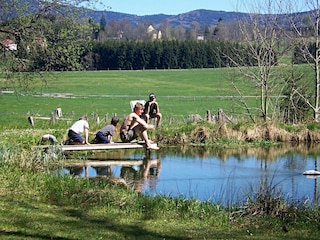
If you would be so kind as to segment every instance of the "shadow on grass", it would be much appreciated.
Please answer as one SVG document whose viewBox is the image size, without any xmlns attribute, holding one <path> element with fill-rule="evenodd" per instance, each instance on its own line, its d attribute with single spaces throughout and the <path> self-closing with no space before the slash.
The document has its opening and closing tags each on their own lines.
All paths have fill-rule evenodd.
<svg viewBox="0 0 320 240">
<path fill-rule="evenodd" d="M 48 236 L 40 234 L 28 234 L 24 232 L 20 231 L 8 231 L 0 230 L 0 236 L 2 240 L 4 236 L 6 240 L 9 237 L 12 237 L 12 239 L 17 239 L 17 237 L 20 237 L 22 239 L 31 238 L 42 239 L 59 240 L 70 240 L 75 238 L 56 237 Z M 5 237 L 6 235 L 7 237 Z"/>
<path fill-rule="evenodd" d="M 139 223 L 135 224 L 118 224 L 113 216 L 100 215 L 100 217 L 92 217 L 87 214 L 86 210 L 81 210 L 70 208 L 65 208 L 34 202 L 19 201 L 2 198 L 0 212 L 0 239 L 24 239 L 28 238 L 41 239 L 66 239 L 64 240 L 73 239 L 175 239 L 180 240 L 189 238 L 159 233 L 160 228 L 155 232 L 143 229 L 144 223 L 138 219 Z"/>
<path fill-rule="evenodd" d="M 136 224 L 123 224 L 117 223 L 115 219 L 111 217 L 105 216 L 99 217 L 101 218 L 96 217 L 88 216 L 85 211 L 79 210 L 69 209 L 69 210 L 62 211 L 68 216 L 76 217 L 81 219 L 81 223 L 82 227 L 85 227 L 91 230 L 101 234 L 100 236 L 96 236 L 93 238 L 100 237 L 110 237 L 110 233 L 114 233 L 114 235 L 118 237 L 120 236 L 124 239 L 171 239 L 182 240 L 189 239 L 184 236 L 179 236 L 164 234 L 159 233 L 159 231 L 164 229 L 159 229 L 156 231 L 150 231 L 143 228 L 144 225 L 143 220 L 136 220 L 139 222 Z M 94 226 L 94 228 L 90 229 L 90 226 Z"/>
<path fill-rule="evenodd" d="M 265 238 L 268 231 L 253 229 L 248 235 L 248 228 L 233 226 L 229 223 L 224 226 L 215 227 L 213 223 L 205 222 L 200 226 L 195 223 L 190 225 L 190 221 L 187 225 L 180 221 L 168 223 L 157 227 L 154 222 L 154 229 L 150 230 L 146 230 L 148 222 L 140 218 L 132 219 L 124 219 L 128 224 L 119 223 L 117 219 L 121 216 L 117 216 L 116 212 L 111 214 L 104 212 L 92 216 L 87 209 L 68 207 L 62 207 L 35 202 L 21 201 L 10 199 L 12 197 L 2 196 L 0 202 L 0 239 L 55 239 L 53 240 L 93 239 L 162 239 L 184 240 L 191 239 L 246 239 L 250 238 L 261 239 Z M 268 237 L 270 239 L 288 238 L 293 237 L 293 233 L 284 233 L 280 228 Z M 303 230 L 304 235 L 298 234 L 294 235 L 299 239 L 317 239 Z M 156 220 L 160 225 L 162 221 Z"/>
</svg>

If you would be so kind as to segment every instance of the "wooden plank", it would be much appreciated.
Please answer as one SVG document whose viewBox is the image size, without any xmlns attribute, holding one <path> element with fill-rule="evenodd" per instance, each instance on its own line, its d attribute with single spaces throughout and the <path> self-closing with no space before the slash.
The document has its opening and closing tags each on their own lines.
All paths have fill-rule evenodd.
<svg viewBox="0 0 320 240">
<path fill-rule="evenodd" d="M 51 117 L 43 117 L 34 116 L 31 118 L 35 119 L 44 120 L 51 120 Z M 75 119 L 61 118 L 63 117 L 59 118 L 55 118 L 55 120 L 61 120 L 72 121 Z"/>
</svg>

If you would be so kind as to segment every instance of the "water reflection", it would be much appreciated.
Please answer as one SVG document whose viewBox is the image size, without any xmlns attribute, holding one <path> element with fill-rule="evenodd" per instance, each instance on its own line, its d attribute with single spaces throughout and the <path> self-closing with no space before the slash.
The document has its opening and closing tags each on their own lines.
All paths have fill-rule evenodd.
<svg viewBox="0 0 320 240">
<path fill-rule="evenodd" d="M 83 175 L 83 173 L 85 168 L 84 166 L 80 166 L 74 165 L 76 166 L 66 166 L 65 169 L 68 170 L 69 174 L 76 177 L 82 177 Z"/>
<path fill-rule="evenodd" d="M 114 176 L 123 179 L 137 191 L 150 195 L 167 195 L 175 197 L 180 196 L 199 199 L 203 201 L 209 200 L 215 202 L 219 202 L 225 205 L 230 205 L 245 201 L 248 196 L 252 196 L 263 187 L 269 187 L 276 192 L 281 192 L 286 200 L 293 201 L 306 201 L 312 203 L 319 203 L 319 193 L 318 176 L 304 176 L 303 172 L 310 169 L 318 170 L 318 157 L 320 153 L 320 145 L 298 145 L 284 144 L 267 148 L 255 148 L 245 147 L 238 149 L 224 149 L 186 146 L 163 148 L 159 151 L 153 153 L 149 156 L 145 156 L 145 152 L 140 150 L 128 150 L 109 152 L 102 152 L 87 156 L 86 160 L 79 165 L 72 165 L 77 168 L 70 171 L 70 165 L 65 168 L 66 174 L 74 174 L 81 177 Z"/>
<path fill-rule="evenodd" d="M 112 166 L 106 166 L 102 167 L 96 166 L 92 168 L 95 169 L 97 177 L 98 176 L 112 176 Z"/>
<path fill-rule="evenodd" d="M 141 192 L 143 188 L 143 186 L 147 184 L 149 181 L 149 185 L 151 189 L 156 189 L 156 181 L 161 169 L 161 163 L 160 159 L 154 159 L 152 160 L 145 158 L 142 164 L 140 165 L 138 170 L 131 166 L 123 166 L 120 171 L 120 177 L 121 177 L 129 183 L 129 185 L 132 185 L 135 190 L 139 192 Z"/>
<path fill-rule="evenodd" d="M 159 174 L 161 170 L 161 163 L 160 159 L 150 159 L 150 156 L 145 156 L 142 160 L 122 159 L 107 159 L 104 152 L 101 154 L 95 154 L 95 156 L 90 158 L 86 161 L 81 163 L 71 163 L 64 166 L 65 173 L 67 173 L 76 177 L 99 177 L 103 176 L 112 177 L 117 177 L 117 171 L 120 169 L 119 177 L 125 180 L 125 181 L 130 187 L 136 191 L 141 192 L 145 184 L 149 184 L 151 188 L 156 189 L 156 181 Z M 101 161 L 96 161 L 99 159 Z"/>
</svg>

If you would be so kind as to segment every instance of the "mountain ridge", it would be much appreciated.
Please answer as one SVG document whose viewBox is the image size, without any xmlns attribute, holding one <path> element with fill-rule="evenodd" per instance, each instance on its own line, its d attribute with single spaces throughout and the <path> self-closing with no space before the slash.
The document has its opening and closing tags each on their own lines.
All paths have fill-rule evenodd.
<svg viewBox="0 0 320 240">
<path fill-rule="evenodd" d="M 181 25 L 184 27 L 191 27 L 193 22 L 198 22 L 199 26 L 212 25 L 216 25 L 220 19 L 221 19 L 227 22 L 236 20 L 243 17 L 247 16 L 250 14 L 240 12 L 218 11 L 214 10 L 198 9 L 187 12 L 174 15 L 161 14 L 145 15 L 139 16 L 139 15 L 124 13 L 109 11 L 101 11 L 93 10 L 93 12 L 88 15 L 92 17 L 95 22 L 100 22 L 101 17 L 105 16 L 107 22 L 112 20 L 119 21 L 123 19 L 126 19 L 133 24 L 136 24 L 140 22 L 151 21 L 154 25 L 158 25 L 167 20 L 171 26 L 177 26 Z"/>
</svg>

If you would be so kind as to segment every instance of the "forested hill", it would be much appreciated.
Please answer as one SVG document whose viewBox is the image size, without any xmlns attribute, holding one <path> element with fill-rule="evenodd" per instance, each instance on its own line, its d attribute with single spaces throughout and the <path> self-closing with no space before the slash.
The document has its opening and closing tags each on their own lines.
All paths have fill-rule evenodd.
<svg viewBox="0 0 320 240">
<path fill-rule="evenodd" d="M 169 15 L 161 14 L 138 16 L 138 15 L 122 13 L 110 11 L 89 11 L 89 15 L 95 22 L 99 23 L 103 15 L 108 23 L 110 20 L 118 21 L 126 19 L 127 22 L 128 20 L 131 24 L 135 25 L 140 22 L 149 22 L 155 26 L 164 23 L 168 23 L 172 27 L 181 26 L 185 28 L 192 28 L 195 21 L 202 28 L 206 26 L 212 26 L 217 25 L 219 20 L 223 20 L 225 23 L 234 21 L 250 17 L 250 13 L 236 12 L 217 11 L 211 10 L 200 9 L 176 15 Z M 289 15 L 299 15 L 302 20 L 306 14 L 307 16 L 311 12 L 298 12 L 300 13 L 282 14 L 277 15 L 278 21 L 284 23 Z M 263 16 L 263 14 L 260 15 Z"/>
<path fill-rule="evenodd" d="M 151 15 L 145 15 L 141 16 L 133 14 L 124 13 L 116 12 L 108 10 L 91 9 L 85 8 L 72 7 L 72 5 L 65 5 L 65 7 L 69 9 L 66 12 L 70 11 L 70 9 L 74 8 L 75 12 L 80 12 L 78 10 L 83 13 L 82 17 L 88 17 L 92 18 L 95 22 L 99 23 L 102 17 L 104 17 L 108 23 L 112 20 L 117 21 L 125 20 L 129 22 L 133 25 L 137 25 L 137 23 L 145 22 L 149 22 L 155 26 L 165 22 L 172 26 L 172 27 L 181 26 L 185 28 L 191 28 L 193 23 L 196 22 L 201 27 L 208 26 L 217 25 L 218 21 L 222 20 L 225 22 L 233 21 L 248 15 L 249 14 L 238 12 L 233 12 L 219 11 L 200 9 L 176 15 L 157 14 Z M 48 7 L 39 0 L 18 0 L 27 8 L 24 13 L 35 13 L 37 10 L 46 8 L 48 13 L 52 7 Z M 1 14 L 1 20 L 3 20 L 14 17 L 17 13 L 14 9 L 11 11 L 6 10 L 6 12 Z M 13 0 L 6 0 L 9 2 L 13 2 Z"/>
<path fill-rule="evenodd" d="M 106 16 L 105 17 L 108 23 L 111 20 L 119 21 L 123 19 L 126 19 L 133 24 L 137 24 L 139 22 L 144 22 L 149 21 L 155 25 L 157 25 L 165 21 L 172 26 L 176 26 L 181 25 L 184 27 L 191 27 L 193 22 L 197 22 L 201 26 L 210 25 L 216 25 L 220 18 L 226 22 L 236 20 L 249 14 L 237 12 L 233 12 L 217 11 L 201 9 L 175 15 L 168 15 L 162 14 L 139 16 L 137 15 L 121 13 L 109 11 L 93 11 L 88 14 L 95 20 L 93 21 L 99 22 L 102 16 Z"/>
<path fill-rule="evenodd" d="M 190 28 L 194 27 L 195 22 L 200 28 L 204 28 L 206 26 L 214 26 L 218 24 L 219 20 L 223 20 L 225 23 L 230 22 L 249 17 L 249 13 L 237 12 L 231 12 L 200 9 L 176 15 L 167 15 L 163 14 L 145 15 L 141 16 L 133 14 L 123 13 L 106 10 L 101 10 L 97 9 L 93 10 L 84 8 L 71 7 L 71 5 L 66 5 L 69 10 L 73 8 L 80 10 L 83 14 L 82 17 L 88 17 L 92 18 L 95 22 L 100 23 L 101 19 L 105 18 L 106 22 L 108 23 L 113 20 L 118 22 L 124 20 L 130 23 L 135 26 L 139 23 L 146 22 L 151 24 L 156 27 L 161 24 L 167 24 L 172 27 L 181 26 L 184 28 Z M 29 9 L 24 12 L 34 13 L 36 9 L 41 8 L 46 5 L 39 5 L 39 0 L 18 0 L 26 3 Z M 3 20 L 14 17 L 16 15 L 16 11 L 7 11 L 1 15 L 1 20 Z M 285 14 L 283 15 L 278 15 L 279 20 L 289 17 Z M 302 19 L 307 12 L 303 13 L 299 13 Z M 6 0 L 10 2 L 13 0 Z"/>
</svg>

